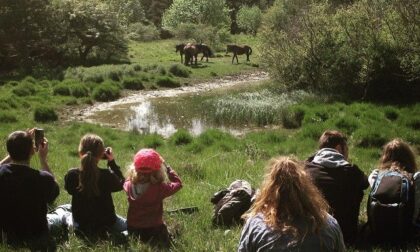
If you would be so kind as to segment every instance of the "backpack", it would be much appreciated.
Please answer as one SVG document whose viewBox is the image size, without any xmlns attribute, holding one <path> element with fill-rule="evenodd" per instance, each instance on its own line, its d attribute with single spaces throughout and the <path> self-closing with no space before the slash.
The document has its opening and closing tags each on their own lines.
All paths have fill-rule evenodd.
<svg viewBox="0 0 420 252">
<path fill-rule="evenodd" d="M 368 220 L 368 224 L 373 239 L 377 241 L 398 242 L 408 239 L 413 232 L 412 220 L 414 205 L 414 191 L 413 178 L 412 174 L 402 174 L 401 172 L 394 170 L 388 170 L 390 171 L 381 172 L 376 179 L 369 195 L 367 208 Z"/>
<path fill-rule="evenodd" d="M 231 225 L 241 223 L 241 217 L 250 207 L 252 203 L 252 199 L 254 194 L 254 191 L 251 186 L 250 183 L 244 180 L 237 180 L 232 182 L 228 188 L 219 191 L 215 193 L 211 199 L 211 201 L 214 205 L 214 211 L 212 221 L 214 225 L 218 225 L 231 226 Z"/>
</svg>

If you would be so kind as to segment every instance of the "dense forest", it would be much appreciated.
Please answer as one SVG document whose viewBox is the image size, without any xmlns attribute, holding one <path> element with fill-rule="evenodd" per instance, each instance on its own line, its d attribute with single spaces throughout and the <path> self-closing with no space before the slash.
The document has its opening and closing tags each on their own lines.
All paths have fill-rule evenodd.
<svg viewBox="0 0 420 252">
<path fill-rule="evenodd" d="M 416 100 L 420 95 L 420 19 L 420 3 L 415 0 L 384 0 L 367 1 L 335 0 L 331 1 L 311 0 L 285 1 L 257 0 L 234 1 L 230 0 L 152 0 L 10 0 L 0 0 L 0 74 L 22 73 L 42 76 L 48 69 L 73 65 L 91 65 L 129 61 L 127 56 L 129 40 L 146 41 L 175 37 L 181 40 L 203 41 L 221 51 L 229 40 L 230 34 L 243 33 L 258 35 L 263 64 L 275 80 L 289 88 L 301 88 L 344 95 L 352 99 L 363 99 Z"/>
</svg>

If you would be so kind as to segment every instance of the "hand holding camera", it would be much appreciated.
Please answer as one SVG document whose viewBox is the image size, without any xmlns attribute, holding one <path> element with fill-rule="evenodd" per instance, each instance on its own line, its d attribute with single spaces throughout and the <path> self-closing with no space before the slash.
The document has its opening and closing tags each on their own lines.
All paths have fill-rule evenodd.
<svg viewBox="0 0 420 252">
<path fill-rule="evenodd" d="M 104 153 L 102 159 L 110 161 L 112 161 L 114 158 L 113 154 L 112 149 L 111 147 L 106 147 L 104 151 Z"/>
</svg>

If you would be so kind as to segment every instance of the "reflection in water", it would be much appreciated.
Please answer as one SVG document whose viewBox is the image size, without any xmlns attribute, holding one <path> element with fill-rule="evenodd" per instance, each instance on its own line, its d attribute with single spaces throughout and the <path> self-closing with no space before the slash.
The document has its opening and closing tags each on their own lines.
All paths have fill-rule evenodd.
<svg viewBox="0 0 420 252">
<path fill-rule="evenodd" d="M 207 127 L 204 118 L 197 118 L 184 114 L 188 111 L 172 111 L 172 113 L 159 113 L 159 111 L 167 111 L 165 108 L 166 103 L 160 103 L 154 104 L 149 100 L 148 100 L 129 108 L 133 111 L 133 115 L 128 118 L 128 129 L 134 131 L 144 134 L 155 133 L 159 134 L 165 137 L 168 137 L 176 132 L 178 128 L 184 128 L 194 135 L 200 135 Z M 172 102 L 170 106 L 174 110 L 180 107 L 173 103 Z"/>
</svg>

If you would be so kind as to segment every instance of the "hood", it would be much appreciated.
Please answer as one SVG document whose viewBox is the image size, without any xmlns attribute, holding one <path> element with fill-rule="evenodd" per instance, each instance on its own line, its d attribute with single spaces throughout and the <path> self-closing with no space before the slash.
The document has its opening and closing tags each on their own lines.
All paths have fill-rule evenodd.
<svg viewBox="0 0 420 252">
<path fill-rule="evenodd" d="M 344 158 L 344 156 L 336 150 L 331 148 L 323 148 L 316 152 L 313 158 L 312 162 L 328 168 L 332 168 L 344 166 L 350 164 Z"/>
</svg>

